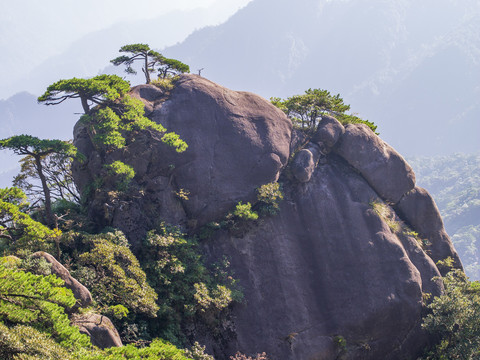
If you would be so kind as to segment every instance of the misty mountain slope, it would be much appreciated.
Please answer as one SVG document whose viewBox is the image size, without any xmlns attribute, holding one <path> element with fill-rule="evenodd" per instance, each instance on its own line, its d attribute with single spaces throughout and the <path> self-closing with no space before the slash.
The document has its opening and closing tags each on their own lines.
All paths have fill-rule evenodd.
<svg viewBox="0 0 480 360">
<path fill-rule="evenodd" d="M 202 75 L 236 89 L 256 92 L 266 97 L 277 96 L 285 97 L 300 93 L 309 88 L 323 88 L 342 95 L 354 111 L 378 124 L 380 132 L 386 140 L 406 154 L 423 154 L 428 155 L 458 151 L 472 152 L 480 148 L 472 135 L 465 136 L 464 125 L 479 131 L 480 108 L 479 103 L 480 64 L 478 55 L 480 51 L 480 4 L 472 1 L 426 1 L 419 3 L 411 1 L 322 1 L 304 0 L 294 3 L 285 1 L 255 0 L 222 25 L 197 31 L 180 44 L 164 50 L 168 56 L 181 58 L 193 68 L 204 68 Z"/>
<path fill-rule="evenodd" d="M 105 29 L 94 31 L 76 40 L 65 50 L 60 53 L 52 51 L 50 57 L 47 57 L 31 71 L 31 67 L 24 67 L 30 71 L 14 71 L 4 75 L 4 82 L 0 91 L 0 98 L 16 92 L 26 90 L 35 94 L 39 94 L 44 91 L 45 87 L 60 78 L 83 77 L 91 77 L 103 73 L 105 68 L 109 65 L 109 60 L 118 56 L 118 51 L 121 46 L 131 43 L 148 43 L 153 48 L 158 49 L 172 45 L 182 40 L 193 31 L 209 24 L 218 23 L 229 16 L 233 10 L 227 5 L 220 4 L 212 8 L 199 8 L 187 11 L 173 11 L 149 20 L 127 21 L 113 25 Z M 15 62 L 18 58 L 14 57 L 15 61 L 4 60 L 8 66 L 15 70 Z M 115 68 L 111 71 L 124 75 L 123 69 Z M 241 6 L 242 0 L 235 0 L 236 5 Z M 140 76 L 136 81 L 141 81 Z"/>
<path fill-rule="evenodd" d="M 445 224 L 445 228 L 452 240 L 462 260 L 467 275 L 473 280 L 480 280 L 480 168 L 480 155 L 453 154 L 449 156 L 427 157 L 420 157 L 408 159 L 415 171 L 418 184 L 429 189 L 437 204 Z"/>
</svg>

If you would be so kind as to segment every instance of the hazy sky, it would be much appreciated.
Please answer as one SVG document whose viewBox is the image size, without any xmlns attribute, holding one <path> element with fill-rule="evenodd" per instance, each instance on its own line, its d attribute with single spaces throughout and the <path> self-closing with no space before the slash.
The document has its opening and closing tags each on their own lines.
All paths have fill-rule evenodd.
<svg viewBox="0 0 480 360">
<path fill-rule="evenodd" d="M 0 59 L 0 99 L 11 95 L 6 87 L 12 87 L 12 84 L 47 59 L 64 51 L 76 40 L 90 33 L 107 28 L 119 22 L 129 22 L 154 18 L 175 10 L 189 10 L 202 7 L 210 9 L 210 15 L 205 25 L 213 25 L 223 22 L 237 10 L 252 0 L 136 0 L 135 2 L 122 0 L 0 0 L 0 51 L 2 55 Z M 168 33 L 160 36 L 167 37 Z M 178 24 L 179 28 L 185 24 Z"/>
</svg>

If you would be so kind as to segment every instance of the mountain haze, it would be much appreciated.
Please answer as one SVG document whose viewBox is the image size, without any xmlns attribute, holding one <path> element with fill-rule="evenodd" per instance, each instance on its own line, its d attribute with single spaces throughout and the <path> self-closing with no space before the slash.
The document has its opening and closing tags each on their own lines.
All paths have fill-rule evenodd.
<svg viewBox="0 0 480 360">
<path fill-rule="evenodd" d="M 97 25 L 89 27 L 93 18 L 100 16 L 96 13 L 84 20 L 84 27 L 80 33 L 87 35 L 79 36 L 70 28 L 56 36 L 44 36 L 55 28 L 61 26 L 63 19 L 43 25 L 39 31 L 34 31 L 26 25 L 19 26 L 6 14 L 0 17 L 4 22 L 0 27 L 1 32 L 5 39 L 15 38 L 19 41 L 0 41 L 0 48 L 10 55 L 0 59 L 2 82 L 0 89 L 0 98 L 6 98 L 20 91 L 26 91 L 40 95 L 48 85 L 61 78 L 82 77 L 91 77 L 97 75 L 109 64 L 109 60 L 117 56 L 119 47 L 129 43 L 149 43 L 155 50 L 172 45 L 182 40 L 192 32 L 209 24 L 217 24 L 225 20 L 237 9 L 250 0 L 230 0 L 215 3 L 207 7 L 200 7 L 190 10 L 180 10 L 170 11 L 155 17 L 144 15 L 146 19 L 138 20 L 138 13 L 132 19 L 125 11 L 124 20 L 108 26 L 108 18 L 103 28 Z M 51 15 L 49 4 L 42 8 L 45 18 Z M 75 17 L 72 21 L 73 29 L 80 24 L 79 18 Z M 159 1 L 152 13 L 166 5 Z M 123 69 L 115 69 L 124 76 Z M 103 2 L 100 7 L 106 7 Z M 70 13 L 75 8 L 71 6 Z M 71 34 L 70 41 L 67 34 Z"/>
<path fill-rule="evenodd" d="M 446 154 L 456 151 L 473 152 L 480 150 L 477 134 L 480 130 L 480 3 L 473 1 L 403 1 L 357 0 L 335 1 L 302 0 L 292 3 L 288 1 L 254 0 L 222 25 L 206 28 L 192 34 L 182 43 L 164 50 L 167 56 L 180 58 L 194 69 L 204 68 L 202 75 L 238 90 L 247 89 L 268 98 L 274 96 L 286 97 L 300 93 L 309 88 L 323 88 L 342 95 L 354 112 L 378 124 L 383 138 L 407 155 L 423 155 Z"/>
</svg>

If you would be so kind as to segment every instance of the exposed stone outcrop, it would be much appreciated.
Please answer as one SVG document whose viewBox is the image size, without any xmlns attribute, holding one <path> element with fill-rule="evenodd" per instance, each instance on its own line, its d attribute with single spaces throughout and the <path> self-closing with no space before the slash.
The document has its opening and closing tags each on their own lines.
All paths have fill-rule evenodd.
<svg viewBox="0 0 480 360">
<path fill-rule="evenodd" d="M 410 191 L 415 185 L 415 176 L 413 171 L 409 164 L 396 151 L 377 136 L 365 124 L 348 124 L 345 128 L 345 134 L 343 134 L 333 150 L 351 165 L 360 172 L 374 190 L 386 201 L 395 205 L 406 192 Z"/>
<path fill-rule="evenodd" d="M 83 285 L 77 280 L 71 276 L 69 271 L 61 264 L 50 254 L 42 251 L 40 251 L 33 254 L 32 257 L 45 259 L 51 266 L 51 272 L 64 281 L 66 287 L 72 290 L 73 294 L 77 300 L 78 305 L 85 307 L 89 306 L 92 302 L 92 297 L 90 291 Z"/>
<path fill-rule="evenodd" d="M 186 152 L 171 159 L 171 163 L 175 164 L 174 177 L 178 187 L 190 191 L 189 200 L 183 204 L 189 217 L 197 219 L 199 225 L 223 216 L 237 201 L 246 199 L 254 200 L 256 188 L 266 183 L 278 180 L 281 171 L 286 164 L 290 153 L 289 147 L 292 125 L 283 113 L 269 102 L 255 94 L 232 91 L 217 85 L 206 79 L 194 75 L 184 76 L 177 82 L 170 98 L 152 112 L 152 119 L 163 124 L 170 131 L 175 131 L 188 143 L 189 147 Z"/>
<path fill-rule="evenodd" d="M 91 313 L 85 314 L 76 314 L 71 323 L 80 329 L 80 332 L 89 336 L 93 345 L 103 349 L 110 347 L 118 347 L 123 345 L 118 332 L 108 317 L 102 315 Z"/>
<path fill-rule="evenodd" d="M 314 134 L 311 141 L 318 144 L 323 144 L 324 148 L 325 148 L 324 152 L 329 151 L 337 142 L 341 136 L 345 133 L 345 129 L 343 125 L 336 119 L 332 116 L 324 115 L 320 121 Z"/>
<path fill-rule="evenodd" d="M 207 261 L 215 262 L 227 255 L 232 270 L 244 290 L 245 302 L 232 308 L 234 335 L 220 340 L 205 334 L 197 334 L 198 340 L 208 345 L 218 360 L 227 359 L 237 350 L 247 353 L 267 352 L 273 360 L 333 359 L 340 353 L 335 336 L 342 336 L 348 341 L 344 359 L 390 359 L 415 358 L 426 344 L 426 335 L 421 329 L 422 291 L 437 295 L 443 291 L 441 281 L 431 279 L 440 274 L 434 261 L 447 256 L 458 257 L 438 220 L 438 211 L 415 186 L 415 177 L 411 168 L 399 154 L 363 124 L 341 125 L 335 118 L 326 117 L 310 141 L 294 132 L 291 124 L 284 114 L 264 99 L 249 93 L 231 91 L 195 75 L 183 75 L 168 98 L 150 85 L 135 87 L 134 95 L 144 99 L 150 117 L 181 136 L 190 145 L 186 153 L 178 154 L 160 141 L 160 136 L 147 131 L 141 133 L 123 150 L 100 155 L 91 144 L 81 124 L 76 127 L 75 143 L 87 157 L 87 163 L 75 168 L 75 176 L 81 188 L 87 186 L 104 162 L 119 159 L 133 166 L 137 174 L 131 189 L 142 189 L 128 198 L 113 199 L 94 194 L 90 214 L 124 231 L 135 246 L 139 246 L 149 221 L 163 219 L 194 233 L 199 226 L 220 219 L 239 202 L 255 201 L 255 188 L 269 182 L 282 180 L 285 198 L 277 215 L 264 218 L 241 236 L 225 230 L 218 230 L 213 237 L 202 243 Z M 424 251 L 412 236 L 394 233 L 385 220 L 373 210 L 372 201 L 397 204 L 395 221 L 405 220 L 417 233 L 431 235 L 432 250 Z M 293 151 L 297 153 L 291 164 L 292 178 L 282 174 Z M 189 192 L 188 200 L 174 194 L 182 189 Z M 431 229 L 423 223 L 431 220 Z"/>
<path fill-rule="evenodd" d="M 399 239 L 368 204 L 378 196 L 365 180 L 338 157 L 330 157 L 328 163 L 317 167 L 309 183 L 289 187 L 279 215 L 264 220 L 262 225 L 255 228 L 241 238 L 232 238 L 228 232 L 220 233 L 206 245 L 211 260 L 228 253 L 236 276 L 245 289 L 246 303 L 235 308 L 236 337 L 228 350 L 265 351 L 274 359 L 333 359 L 335 336 L 340 335 L 347 339 L 349 359 L 383 359 L 412 358 L 425 342 L 425 337 L 420 328 L 422 305 L 422 291 L 440 295 L 442 288 L 440 282 L 430 280 L 439 273 L 435 265 L 413 238 Z"/>
<path fill-rule="evenodd" d="M 434 200 L 426 190 L 420 187 L 416 187 L 403 196 L 395 207 L 398 213 L 414 230 L 418 232 L 419 236 L 428 240 L 431 244 L 428 248 L 430 253 L 430 257 L 436 262 L 451 256 L 458 268 L 461 267 L 461 262 L 456 252 L 445 231 L 443 221 Z"/>
<path fill-rule="evenodd" d="M 321 157 L 323 157 L 330 152 L 332 147 L 336 144 L 340 137 L 345 131 L 345 129 L 341 123 L 333 117 L 325 115 L 320 121 L 314 134 L 310 142 L 297 152 L 291 165 L 291 170 L 294 177 L 301 182 L 309 182 L 314 171 Z"/>
<path fill-rule="evenodd" d="M 322 154 L 318 145 L 312 142 L 302 149 L 296 154 L 294 159 L 291 165 L 291 170 L 294 176 L 298 181 L 302 182 L 306 182 L 310 181 L 312 175 Z"/>
</svg>

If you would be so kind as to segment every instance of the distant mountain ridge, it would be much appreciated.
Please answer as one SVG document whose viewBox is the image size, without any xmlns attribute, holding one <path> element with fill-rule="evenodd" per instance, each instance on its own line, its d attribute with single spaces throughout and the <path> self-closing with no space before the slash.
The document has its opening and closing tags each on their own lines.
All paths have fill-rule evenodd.
<svg viewBox="0 0 480 360">
<path fill-rule="evenodd" d="M 365 0 L 327 1 L 301 0 L 293 4 L 287 1 L 255 0 L 237 13 L 224 24 L 195 32 L 182 43 L 164 50 L 168 56 L 180 58 L 194 68 L 204 68 L 202 75 L 235 89 L 252 91 L 268 98 L 272 96 L 285 97 L 300 93 L 309 88 L 321 88 L 340 93 L 359 115 L 377 123 L 383 138 L 407 155 L 424 155 L 447 154 L 457 151 L 474 152 L 480 149 L 477 134 L 480 130 L 480 3 L 473 1 L 426 0 L 419 3 L 410 0 L 396 1 Z"/>
<path fill-rule="evenodd" d="M 1 60 L 6 69 L 11 69 L 2 74 L 3 82 L 0 88 L 0 98 L 9 96 L 17 92 L 26 90 L 36 94 L 42 93 L 47 85 L 61 78 L 82 77 L 91 77 L 105 72 L 105 68 L 109 65 L 109 61 L 118 55 L 118 49 L 125 44 L 134 43 L 147 43 L 157 50 L 179 42 L 192 32 L 208 24 L 217 23 L 231 13 L 231 3 L 241 5 L 243 0 L 231 0 L 228 5 L 218 2 L 216 8 L 198 8 L 186 11 L 173 11 L 149 20 L 124 21 L 111 26 L 105 29 L 92 32 L 75 41 L 62 53 L 51 56 L 35 67 L 27 66 L 20 72 L 14 64 L 24 59 L 18 59 L 14 56 Z M 122 69 L 112 68 L 107 72 L 125 75 Z"/>
</svg>

